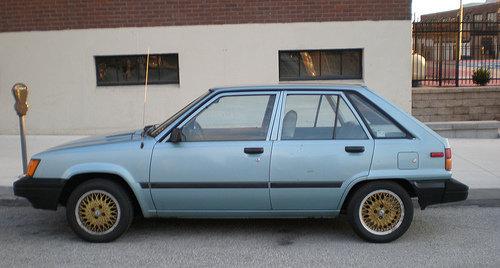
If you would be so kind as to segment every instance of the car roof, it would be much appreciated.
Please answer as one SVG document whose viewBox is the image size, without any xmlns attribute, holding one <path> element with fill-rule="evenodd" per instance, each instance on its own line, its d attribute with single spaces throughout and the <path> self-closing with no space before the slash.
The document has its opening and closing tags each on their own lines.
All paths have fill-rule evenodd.
<svg viewBox="0 0 500 268">
<path fill-rule="evenodd" d="M 348 84 L 275 84 L 273 85 L 256 85 L 240 86 L 236 86 L 216 87 L 209 90 L 212 92 L 218 92 L 216 93 L 225 92 L 235 92 L 258 91 L 281 91 L 285 90 L 316 91 L 322 90 L 349 91 L 370 91 L 366 87 L 362 85 Z"/>
</svg>

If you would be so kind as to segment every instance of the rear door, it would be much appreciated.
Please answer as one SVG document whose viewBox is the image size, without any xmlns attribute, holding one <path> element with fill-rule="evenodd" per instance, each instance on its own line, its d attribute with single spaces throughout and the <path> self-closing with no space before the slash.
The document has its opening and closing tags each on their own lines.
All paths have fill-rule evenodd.
<svg viewBox="0 0 500 268">
<path fill-rule="evenodd" d="M 281 118 L 276 135 L 271 158 L 270 187 L 271 202 L 273 210 L 333 210 L 337 208 L 345 187 L 344 182 L 350 179 L 368 175 L 372 158 L 374 143 L 358 117 L 341 93 L 307 92 L 286 92 L 281 112 Z"/>
</svg>

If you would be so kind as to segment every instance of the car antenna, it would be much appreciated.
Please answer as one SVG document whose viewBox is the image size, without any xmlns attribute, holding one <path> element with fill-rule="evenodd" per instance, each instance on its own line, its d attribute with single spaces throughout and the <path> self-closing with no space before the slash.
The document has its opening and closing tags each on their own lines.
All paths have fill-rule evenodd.
<svg viewBox="0 0 500 268">
<path fill-rule="evenodd" d="M 144 94 L 143 107 L 142 122 L 143 130 L 141 134 L 141 143 L 140 148 L 142 149 L 144 146 L 144 136 L 146 131 L 145 120 L 146 109 L 147 101 L 148 78 L 149 74 L 149 65 L 150 53 L 150 49 L 148 46 L 147 53 L 146 62 L 145 75 Z"/>
</svg>

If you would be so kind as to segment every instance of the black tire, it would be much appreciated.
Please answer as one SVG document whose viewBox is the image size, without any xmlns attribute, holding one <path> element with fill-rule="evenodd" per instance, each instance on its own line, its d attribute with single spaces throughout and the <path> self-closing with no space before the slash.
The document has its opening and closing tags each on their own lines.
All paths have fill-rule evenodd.
<svg viewBox="0 0 500 268">
<path fill-rule="evenodd" d="M 397 183 L 388 181 L 377 181 L 368 183 L 359 188 L 354 194 L 350 200 L 347 209 L 347 214 L 348 220 L 357 235 L 367 241 L 377 243 L 386 243 L 397 239 L 403 235 L 408 229 L 411 224 L 413 217 L 413 203 L 407 191 Z M 380 202 L 386 202 L 386 208 L 382 207 L 377 212 L 377 207 L 380 207 Z M 363 210 L 359 210 L 363 203 L 365 203 Z M 398 197 L 392 197 L 393 194 Z M 402 204 L 402 206 L 395 204 Z"/>
<path fill-rule="evenodd" d="M 119 184 L 109 180 L 101 179 L 93 179 L 83 183 L 75 188 L 68 198 L 66 210 L 67 221 L 74 232 L 81 238 L 87 241 L 97 243 L 103 243 L 115 240 L 128 230 L 133 220 L 134 211 L 130 197 L 125 189 Z M 103 225 L 96 221 L 100 219 L 108 225 Z M 99 203 L 102 198 L 106 199 L 104 203 Z M 99 209 L 98 205 L 103 205 L 104 208 Z M 93 222 L 92 216 L 97 220 Z M 99 223 L 93 226 L 91 223 Z M 90 198 L 91 202 L 83 202 L 89 200 Z"/>
</svg>

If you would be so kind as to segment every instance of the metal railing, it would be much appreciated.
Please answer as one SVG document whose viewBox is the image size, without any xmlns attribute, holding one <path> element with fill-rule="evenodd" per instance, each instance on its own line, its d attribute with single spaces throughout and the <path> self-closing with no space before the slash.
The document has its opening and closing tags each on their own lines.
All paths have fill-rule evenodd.
<svg viewBox="0 0 500 268">
<path fill-rule="evenodd" d="M 412 81 L 414 86 L 424 85 L 429 86 L 474 86 L 472 78 L 473 72 L 480 68 L 489 69 L 491 76 L 491 80 L 488 85 L 500 85 L 500 62 L 499 58 L 500 38 L 500 22 L 462 22 L 462 25 L 456 21 L 450 22 L 414 22 L 413 26 Z"/>
</svg>

